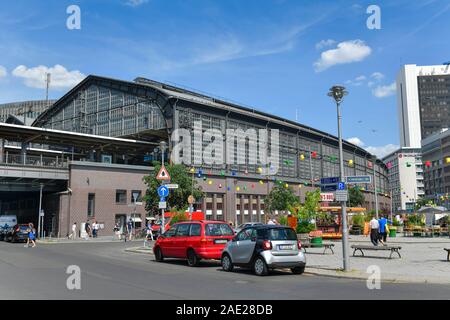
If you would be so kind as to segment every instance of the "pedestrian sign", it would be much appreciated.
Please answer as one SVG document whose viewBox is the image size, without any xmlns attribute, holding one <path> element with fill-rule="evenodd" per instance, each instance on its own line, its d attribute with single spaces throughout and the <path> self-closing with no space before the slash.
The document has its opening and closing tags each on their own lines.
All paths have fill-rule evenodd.
<svg viewBox="0 0 450 320">
<path fill-rule="evenodd" d="M 170 180 L 170 176 L 167 170 L 164 165 L 163 165 L 159 171 L 156 177 L 157 180 Z"/>
<path fill-rule="evenodd" d="M 159 196 L 162 198 L 166 198 L 169 194 L 169 189 L 165 186 L 164 185 L 159 187 L 158 187 L 157 191 Z"/>
</svg>

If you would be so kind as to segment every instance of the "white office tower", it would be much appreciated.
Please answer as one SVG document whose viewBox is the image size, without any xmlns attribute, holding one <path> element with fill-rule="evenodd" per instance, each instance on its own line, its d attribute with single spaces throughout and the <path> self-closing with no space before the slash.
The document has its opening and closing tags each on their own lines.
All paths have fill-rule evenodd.
<svg viewBox="0 0 450 320">
<path fill-rule="evenodd" d="M 428 66 L 406 65 L 402 67 L 397 77 L 397 99 L 400 133 L 400 137 L 401 147 L 421 148 L 421 140 L 432 134 L 450 126 L 450 96 L 449 92 L 450 78 L 450 65 L 445 64 L 443 65 Z"/>
</svg>

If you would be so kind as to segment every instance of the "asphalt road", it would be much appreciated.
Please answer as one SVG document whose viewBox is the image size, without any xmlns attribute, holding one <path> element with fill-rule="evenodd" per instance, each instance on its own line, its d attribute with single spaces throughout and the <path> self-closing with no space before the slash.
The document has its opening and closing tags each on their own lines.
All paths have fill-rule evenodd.
<svg viewBox="0 0 450 320">
<path fill-rule="evenodd" d="M 258 277 L 245 270 L 238 270 L 232 273 L 222 272 L 219 262 L 203 262 L 199 268 L 189 268 L 185 262 L 176 260 L 160 263 L 154 261 L 153 256 L 124 252 L 125 247 L 136 246 L 136 243 L 74 243 L 41 245 L 35 248 L 24 248 L 23 244 L 15 244 L 0 242 L 0 299 L 162 299 L 166 300 L 183 299 L 262 299 L 266 300 L 283 299 L 450 299 L 450 287 L 445 285 L 401 284 L 383 283 L 380 290 L 368 290 L 365 281 L 333 278 L 309 275 L 294 275 L 289 272 L 277 271 L 267 277 Z M 80 266 L 81 274 L 81 290 L 68 290 L 66 284 L 69 275 L 65 272 L 70 265 Z"/>
</svg>

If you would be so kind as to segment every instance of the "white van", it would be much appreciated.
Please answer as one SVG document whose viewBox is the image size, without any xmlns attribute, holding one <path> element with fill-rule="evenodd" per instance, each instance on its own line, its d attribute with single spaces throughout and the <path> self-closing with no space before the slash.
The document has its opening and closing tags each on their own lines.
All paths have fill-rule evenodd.
<svg viewBox="0 0 450 320">
<path fill-rule="evenodd" d="M 17 216 L 15 215 L 0 215 L 0 240 L 4 240 L 4 238 L 6 234 L 9 229 L 14 227 L 18 222 L 17 221 Z"/>
</svg>

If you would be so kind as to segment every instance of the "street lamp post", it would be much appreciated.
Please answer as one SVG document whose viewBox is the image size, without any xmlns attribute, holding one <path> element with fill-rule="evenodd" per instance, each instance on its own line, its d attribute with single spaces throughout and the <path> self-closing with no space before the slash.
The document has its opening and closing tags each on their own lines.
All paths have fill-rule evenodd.
<svg viewBox="0 0 450 320">
<path fill-rule="evenodd" d="M 340 105 L 345 95 L 349 94 L 348 93 L 343 86 L 333 86 L 327 95 L 331 97 L 335 100 L 337 108 L 338 132 L 339 146 L 340 168 L 340 180 L 344 182 L 345 178 L 343 155 L 342 130 L 341 129 L 341 116 Z M 346 272 L 350 270 L 349 265 L 348 242 L 348 230 L 347 223 L 346 202 L 342 200 L 341 204 L 342 218 L 342 236 L 343 258 L 343 268 Z"/>
<path fill-rule="evenodd" d="M 377 220 L 379 217 L 378 198 L 377 186 L 376 179 L 376 158 L 374 155 L 373 160 L 373 165 L 372 163 L 373 169 L 373 182 L 374 194 L 375 210 L 375 214 Z"/>
</svg>

